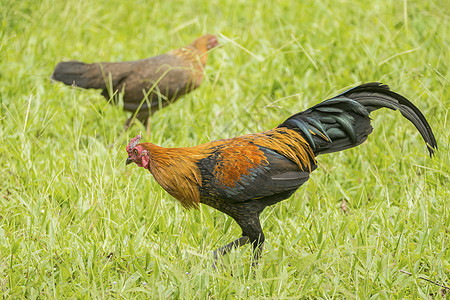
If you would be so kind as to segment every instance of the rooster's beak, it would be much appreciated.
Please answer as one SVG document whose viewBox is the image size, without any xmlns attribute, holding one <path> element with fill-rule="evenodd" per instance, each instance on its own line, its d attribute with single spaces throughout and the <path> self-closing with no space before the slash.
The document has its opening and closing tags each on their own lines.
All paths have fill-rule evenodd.
<svg viewBox="0 0 450 300">
<path fill-rule="evenodd" d="M 133 162 L 131 158 L 130 160 L 129 156 L 126 160 L 126 165 L 127 165 Z"/>
</svg>

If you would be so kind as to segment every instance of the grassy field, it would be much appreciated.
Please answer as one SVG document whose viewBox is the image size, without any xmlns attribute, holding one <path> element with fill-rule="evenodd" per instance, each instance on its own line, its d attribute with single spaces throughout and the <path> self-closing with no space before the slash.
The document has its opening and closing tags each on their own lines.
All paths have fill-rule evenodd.
<svg viewBox="0 0 450 300">
<path fill-rule="evenodd" d="M 450 238 L 449 145 L 450 11 L 447 1 L 256 1 L 234 1 L 228 5 L 218 1 L 59 1 L 1 0 L 0 21 L 0 293 L 5 298 L 118 298 L 205 299 L 390 298 L 425 299 L 442 297 L 445 289 L 422 278 L 450 286 Z M 413 125 L 398 113 L 384 109 L 373 114 L 374 132 L 363 145 L 347 151 L 319 157 L 319 167 L 304 186 L 289 199 L 265 210 L 261 218 L 267 240 L 260 265 L 254 272 L 250 269 L 251 251 L 249 245 L 233 252 L 213 272 L 211 251 L 241 235 L 239 227 L 227 216 L 204 205 L 199 211 L 185 211 L 145 170 L 125 164 L 127 141 L 141 131 L 144 139 L 166 147 L 189 146 L 213 140 L 272 128 L 289 116 L 360 82 L 381 81 L 408 98 L 422 110 L 434 130 L 439 147 L 436 157 L 429 159 L 423 141 Z M 202 87 L 152 116 L 150 137 L 139 123 L 120 136 L 127 114 L 119 108 L 107 104 L 98 91 L 73 89 L 48 79 L 57 61 L 75 59 L 88 62 L 132 60 L 156 55 L 187 44 L 203 33 L 216 33 L 223 46 L 211 52 Z"/>
</svg>

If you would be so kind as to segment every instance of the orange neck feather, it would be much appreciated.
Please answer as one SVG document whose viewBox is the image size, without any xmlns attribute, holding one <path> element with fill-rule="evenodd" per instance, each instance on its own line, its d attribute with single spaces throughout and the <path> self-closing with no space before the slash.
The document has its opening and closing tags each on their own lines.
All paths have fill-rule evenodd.
<svg viewBox="0 0 450 300">
<path fill-rule="evenodd" d="M 179 57 L 186 61 L 190 62 L 190 68 L 192 68 L 192 81 L 193 79 L 191 90 L 199 87 L 203 79 L 204 71 L 207 61 L 208 53 L 206 50 L 200 49 L 196 47 L 191 44 L 185 47 L 173 50 L 169 52 L 170 55 L 174 55 Z"/>
<path fill-rule="evenodd" d="M 148 151 L 150 160 L 148 169 L 152 174 L 157 182 L 171 195 L 182 203 L 185 208 L 198 208 L 200 201 L 200 196 L 198 186 L 201 186 L 201 177 L 200 172 L 195 163 L 202 157 L 194 154 L 186 148 L 166 148 L 155 145 L 151 143 L 142 143 L 143 147 Z"/>
</svg>

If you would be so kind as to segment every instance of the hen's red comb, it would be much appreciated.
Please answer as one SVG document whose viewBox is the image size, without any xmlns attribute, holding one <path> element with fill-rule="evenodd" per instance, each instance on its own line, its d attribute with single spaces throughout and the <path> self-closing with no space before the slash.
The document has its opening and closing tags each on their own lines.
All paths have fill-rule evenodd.
<svg viewBox="0 0 450 300">
<path fill-rule="evenodd" d="M 127 146 L 127 148 L 126 149 L 128 154 L 131 154 L 132 149 L 138 144 L 141 139 L 141 135 L 137 135 L 135 138 L 131 139 L 131 140 Z"/>
</svg>

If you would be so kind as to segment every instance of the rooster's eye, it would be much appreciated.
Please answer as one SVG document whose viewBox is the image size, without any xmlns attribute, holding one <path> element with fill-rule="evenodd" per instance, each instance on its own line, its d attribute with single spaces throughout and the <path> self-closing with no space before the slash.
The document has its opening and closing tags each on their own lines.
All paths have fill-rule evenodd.
<svg viewBox="0 0 450 300">
<path fill-rule="evenodd" d="M 135 155 L 138 155 L 138 150 L 136 149 L 134 149 L 133 152 Z"/>
</svg>

